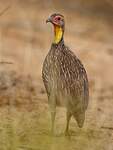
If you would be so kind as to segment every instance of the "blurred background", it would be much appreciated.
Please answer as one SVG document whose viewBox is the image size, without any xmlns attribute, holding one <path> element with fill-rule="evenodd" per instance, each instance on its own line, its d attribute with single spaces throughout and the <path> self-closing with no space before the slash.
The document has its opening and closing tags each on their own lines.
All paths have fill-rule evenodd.
<svg viewBox="0 0 113 150">
<path fill-rule="evenodd" d="M 60 0 L 0 0 L 0 79 L 0 108 L 0 150 L 44 150 L 51 150 L 64 149 L 71 150 L 75 149 L 80 150 L 84 149 L 91 150 L 113 150 L 113 74 L 113 0 L 69 0 L 71 1 Z M 44 22 L 53 12 L 58 12 L 64 15 L 66 24 L 65 33 L 65 42 L 71 49 L 82 61 L 87 71 L 90 87 L 90 103 L 86 115 L 86 119 L 84 127 L 82 130 L 78 129 L 76 123 L 73 118 L 70 127 L 73 136 L 71 139 L 67 139 L 62 134 L 56 138 L 52 139 L 49 135 L 50 123 L 50 116 L 47 101 L 47 97 L 41 76 L 42 65 L 45 57 L 49 51 L 53 38 L 53 26 Z M 58 108 L 56 123 L 56 133 L 62 133 L 65 126 L 65 108 Z"/>
</svg>

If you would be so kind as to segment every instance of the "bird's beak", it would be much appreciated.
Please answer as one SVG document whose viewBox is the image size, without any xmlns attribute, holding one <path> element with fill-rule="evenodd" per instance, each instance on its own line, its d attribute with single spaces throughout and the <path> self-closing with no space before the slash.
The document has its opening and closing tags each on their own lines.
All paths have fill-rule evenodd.
<svg viewBox="0 0 113 150">
<path fill-rule="evenodd" d="M 51 22 L 52 22 L 51 17 L 49 17 L 46 21 L 46 23 Z"/>
</svg>

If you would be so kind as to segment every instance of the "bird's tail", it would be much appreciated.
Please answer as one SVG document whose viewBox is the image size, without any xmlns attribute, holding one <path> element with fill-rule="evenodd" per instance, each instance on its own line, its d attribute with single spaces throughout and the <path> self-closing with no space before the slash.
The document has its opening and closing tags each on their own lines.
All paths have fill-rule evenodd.
<svg viewBox="0 0 113 150">
<path fill-rule="evenodd" d="M 73 115 L 75 119 L 76 120 L 79 127 L 80 128 L 82 128 L 84 123 L 85 117 L 85 112 L 83 112 L 78 114 L 76 113 L 73 114 Z"/>
</svg>

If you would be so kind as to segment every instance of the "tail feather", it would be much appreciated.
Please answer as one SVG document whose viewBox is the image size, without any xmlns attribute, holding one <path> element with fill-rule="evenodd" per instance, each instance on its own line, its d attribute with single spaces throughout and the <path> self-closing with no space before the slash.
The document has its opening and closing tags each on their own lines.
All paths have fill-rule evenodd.
<svg viewBox="0 0 113 150">
<path fill-rule="evenodd" d="M 85 111 L 84 113 L 76 114 L 74 113 L 73 115 L 75 119 L 76 120 L 79 127 L 80 128 L 82 128 L 84 123 L 85 117 Z"/>
</svg>

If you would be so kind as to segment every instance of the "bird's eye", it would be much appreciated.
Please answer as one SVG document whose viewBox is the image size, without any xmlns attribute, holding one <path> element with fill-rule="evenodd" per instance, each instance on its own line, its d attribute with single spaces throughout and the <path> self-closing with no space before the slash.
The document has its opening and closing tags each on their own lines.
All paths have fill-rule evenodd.
<svg viewBox="0 0 113 150">
<path fill-rule="evenodd" d="M 56 19 L 60 21 L 62 19 L 59 17 Z"/>
</svg>

